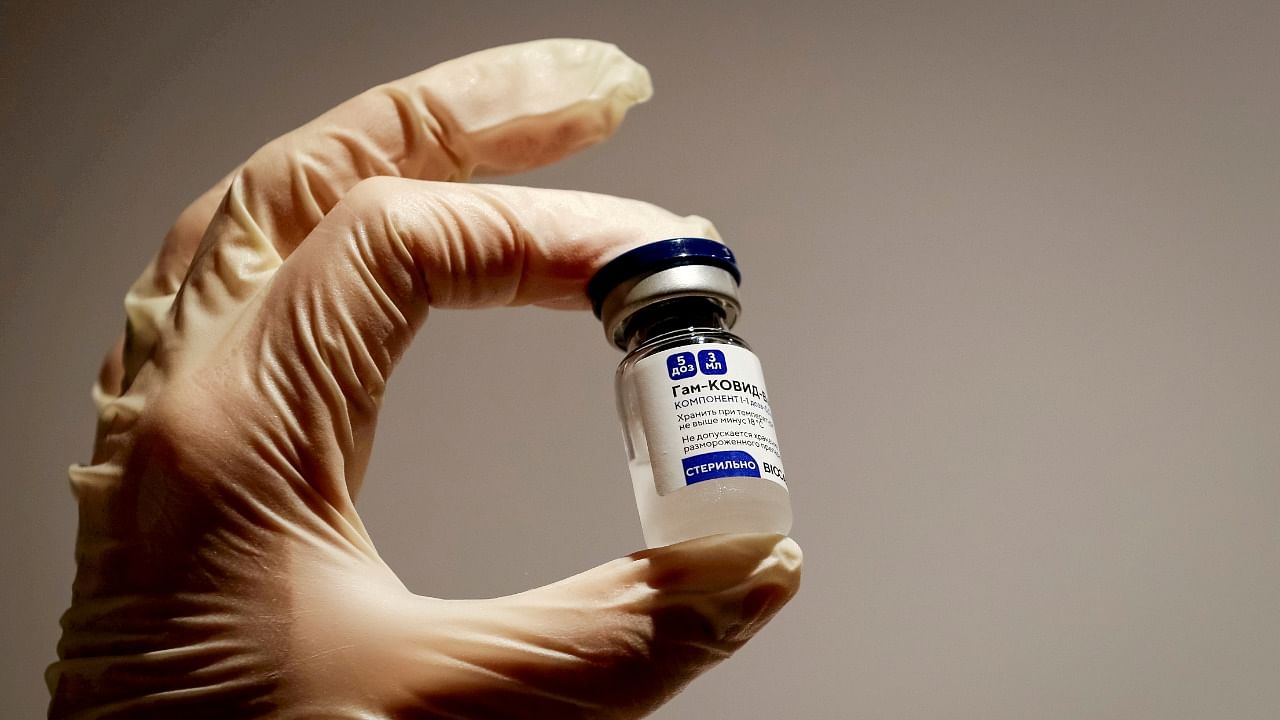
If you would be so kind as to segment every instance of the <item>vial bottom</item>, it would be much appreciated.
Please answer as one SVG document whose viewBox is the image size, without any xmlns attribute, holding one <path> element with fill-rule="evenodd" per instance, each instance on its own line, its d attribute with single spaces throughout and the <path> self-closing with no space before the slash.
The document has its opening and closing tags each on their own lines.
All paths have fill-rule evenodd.
<svg viewBox="0 0 1280 720">
<path fill-rule="evenodd" d="M 709 535 L 728 533 L 789 533 L 793 517 L 787 488 L 769 480 L 750 477 L 715 479 L 694 484 L 664 495 L 657 495 L 651 467 L 648 462 L 632 462 L 630 468 L 646 545 L 651 548 Z"/>
</svg>

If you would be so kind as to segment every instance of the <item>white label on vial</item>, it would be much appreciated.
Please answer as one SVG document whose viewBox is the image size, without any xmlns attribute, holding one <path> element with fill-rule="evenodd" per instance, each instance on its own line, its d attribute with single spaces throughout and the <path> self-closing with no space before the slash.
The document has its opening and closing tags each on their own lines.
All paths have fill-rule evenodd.
<svg viewBox="0 0 1280 720">
<path fill-rule="evenodd" d="M 721 478 L 757 477 L 786 486 L 773 421 L 759 360 L 751 351 L 735 345 L 697 344 L 670 349 L 639 361 L 635 367 L 635 386 L 645 431 L 656 490 L 660 496 L 696 483 Z"/>
</svg>

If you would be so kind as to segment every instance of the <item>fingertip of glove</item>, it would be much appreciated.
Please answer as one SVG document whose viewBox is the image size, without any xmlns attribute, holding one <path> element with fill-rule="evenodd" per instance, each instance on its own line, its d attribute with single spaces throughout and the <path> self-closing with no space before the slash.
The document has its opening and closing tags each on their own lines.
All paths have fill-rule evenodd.
<svg viewBox="0 0 1280 720">
<path fill-rule="evenodd" d="M 753 534 L 749 535 L 719 535 L 639 553 L 649 565 L 648 584 L 655 590 L 653 616 L 664 620 L 666 639 L 682 638 L 712 643 L 728 652 L 757 634 L 798 591 L 803 560 L 799 545 L 789 538 L 780 535 Z M 673 624 L 672 618 L 685 618 L 685 622 Z"/>
<path fill-rule="evenodd" d="M 788 596 L 798 587 L 803 561 L 801 547 L 791 538 L 775 534 L 725 534 L 701 538 L 632 554 L 633 559 L 646 561 L 649 566 L 649 586 L 667 592 L 717 592 L 736 587 L 775 585 L 790 589 Z"/>
<path fill-rule="evenodd" d="M 553 38 L 530 43 L 526 46 L 545 52 L 557 60 L 553 63 L 565 68 L 580 67 L 594 69 L 595 96 L 608 97 L 622 113 L 631 106 L 648 101 L 654 95 L 651 76 L 647 68 L 626 53 L 615 44 L 591 39 L 565 38 Z"/>
<path fill-rule="evenodd" d="M 615 46 L 615 49 L 626 63 L 629 76 L 628 81 L 622 84 L 619 89 L 619 98 L 628 106 L 646 102 L 652 98 L 654 91 L 651 74 L 646 67 L 628 56 Z"/>
</svg>

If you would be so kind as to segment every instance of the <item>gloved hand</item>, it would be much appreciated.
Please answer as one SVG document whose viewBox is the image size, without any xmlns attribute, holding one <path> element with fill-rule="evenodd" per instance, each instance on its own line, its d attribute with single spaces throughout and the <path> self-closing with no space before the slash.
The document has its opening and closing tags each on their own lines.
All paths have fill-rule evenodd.
<svg viewBox="0 0 1280 720">
<path fill-rule="evenodd" d="M 720 536 L 634 554 L 549 586 L 495 600 L 449 601 L 412 595 L 379 557 L 352 504 L 362 483 L 387 378 L 430 308 L 524 304 L 585 308 L 584 283 L 603 262 L 637 244 L 674 235 L 716 235 L 708 222 L 634 201 L 584 193 L 439 182 L 531 169 L 608 137 L 631 105 L 650 95 L 647 72 L 611 46 L 585 41 L 544 41 L 481 52 L 371 90 L 269 144 L 182 213 L 153 261 L 127 295 L 127 334 L 109 355 L 95 390 L 100 419 L 92 464 L 70 471 L 80 513 L 75 584 L 56 663 L 47 671 L 52 717 L 202 718 L 635 717 L 645 714 L 750 638 L 797 590 L 801 563 L 798 545 L 775 535 Z"/>
</svg>

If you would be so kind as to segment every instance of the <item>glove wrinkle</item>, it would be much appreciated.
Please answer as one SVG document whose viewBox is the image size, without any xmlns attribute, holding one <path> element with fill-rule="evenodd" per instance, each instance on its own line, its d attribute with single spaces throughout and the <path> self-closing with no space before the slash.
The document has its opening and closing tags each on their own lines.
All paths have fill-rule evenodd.
<svg viewBox="0 0 1280 720">
<path fill-rule="evenodd" d="M 389 84 L 376 89 L 390 99 L 396 110 L 403 136 L 403 149 L 389 160 L 405 171 L 398 173 L 373 173 L 362 175 L 362 179 L 381 175 L 431 178 L 447 181 L 466 181 L 471 177 L 474 165 L 470 158 L 473 151 L 466 132 L 459 129 L 448 111 L 448 103 L 440 99 L 424 84 L 411 91 L 395 84 Z"/>
</svg>

